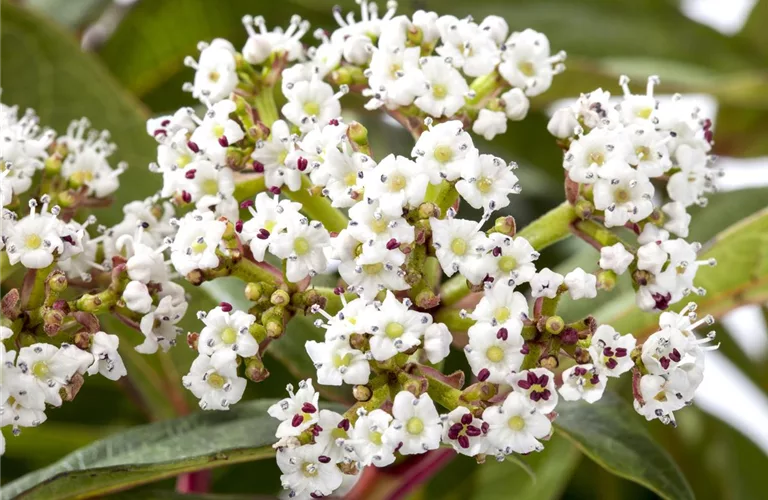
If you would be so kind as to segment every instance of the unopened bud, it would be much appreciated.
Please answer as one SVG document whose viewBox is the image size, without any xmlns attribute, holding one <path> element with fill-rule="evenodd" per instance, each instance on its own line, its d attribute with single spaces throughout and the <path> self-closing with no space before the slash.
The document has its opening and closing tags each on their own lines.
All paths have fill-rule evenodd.
<svg viewBox="0 0 768 500">
<path fill-rule="evenodd" d="M 441 213 L 440 208 L 436 204 L 429 202 L 425 202 L 420 205 L 417 212 L 420 219 L 428 219 L 432 217 L 439 218 Z"/>
<path fill-rule="evenodd" d="M 567 327 L 562 331 L 560 335 L 561 343 L 564 345 L 573 345 L 577 343 L 579 339 L 579 335 L 576 329 L 571 327 Z"/>
<path fill-rule="evenodd" d="M 368 386 L 364 385 L 357 385 L 353 387 L 353 395 L 356 400 L 362 402 L 368 401 L 372 396 L 372 391 Z"/>
<path fill-rule="evenodd" d="M 427 379 L 423 377 L 413 377 L 402 383 L 402 389 L 410 392 L 417 397 L 426 392 L 428 385 Z"/>
<path fill-rule="evenodd" d="M 611 270 L 602 270 L 597 275 L 597 288 L 602 290 L 609 291 L 613 290 L 616 284 L 617 280 L 617 276 L 615 272 Z"/>
<path fill-rule="evenodd" d="M 81 330 L 74 335 L 73 342 L 74 345 L 83 350 L 89 351 L 91 346 L 91 334 L 85 330 Z"/>
<path fill-rule="evenodd" d="M 494 231 L 500 233 L 510 236 L 514 236 L 516 232 L 516 222 L 513 216 L 506 216 L 497 218 L 494 225 Z"/>
<path fill-rule="evenodd" d="M 362 146 L 368 145 L 368 132 L 366 128 L 357 121 L 350 123 L 347 133 L 348 137 L 355 143 Z"/>
<path fill-rule="evenodd" d="M 591 218 L 594 212 L 594 205 L 590 201 L 582 199 L 577 202 L 574 207 L 574 211 L 577 216 L 581 219 L 585 220 Z"/>
<path fill-rule="evenodd" d="M 543 368 L 545 368 L 553 372 L 559 365 L 559 361 L 557 357 L 553 355 L 548 355 L 539 360 L 539 365 Z"/>
<path fill-rule="evenodd" d="M 65 274 L 61 271 L 57 270 L 48 275 L 47 281 L 50 291 L 58 294 L 66 290 L 68 285 L 68 281 Z"/>
<path fill-rule="evenodd" d="M 43 318 L 43 328 L 45 332 L 48 336 L 54 336 L 58 333 L 62 326 L 65 315 L 62 311 L 50 309 L 44 313 Z"/>
<path fill-rule="evenodd" d="M 264 365 L 263 360 L 257 355 L 247 359 L 245 373 L 246 378 L 254 382 L 260 382 L 264 380 L 269 376 L 269 372 Z"/>
<path fill-rule="evenodd" d="M 553 335 L 559 335 L 563 330 L 565 326 L 563 319 L 559 316 L 550 316 L 545 323 L 545 331 Z"/>
<path fill-rule="evenodd" d="M 272 293 L 270 298 L 270 302 L 274 305 L 287 305 L 290 301 L 290 296 L 285 290 L 279 289 Z"/>
<path fill-rule="evenodd" d="M 197 351 L 198 347 L 199 333 L 195 332 L 189 332 L 187 335 L 187 343 L 190 348 Z"/>
</svg>

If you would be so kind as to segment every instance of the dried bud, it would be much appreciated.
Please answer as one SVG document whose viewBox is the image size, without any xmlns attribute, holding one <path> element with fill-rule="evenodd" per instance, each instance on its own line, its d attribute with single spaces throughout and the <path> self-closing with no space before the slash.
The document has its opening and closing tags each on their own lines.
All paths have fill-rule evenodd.
<svg viewBox="0 0 768 500">
<path fill-rule="evenodd" d="M 365 385 L 357 385 L 353 387 L 353 394 L 354 398 L 358 401 L 363 402 L 370 400 L 372 393 L 371 389 Z"/>
<path fill-rule="evenodd" d="M 78 373 L 75 373 L 70 379 L 70 383 L 60 389 L 61 396 L 63 400 L 67 401 L 71 401 L 75 398 L 78 393 L 84 382 L 84 379 L 82 375 Z"/>
<path fill-rule="evenodd" d="M 573 345 L 577 343 L 579 339 L 579 335 L 577 330 L 571 327 L 567 327 L 562 331 L 560 335 L 561 343 L 564 345 Z"/>
<path fill-rule="evenodd" d="M 48 309 L 43 315 L 43 328 L 45 333 L 49 336 L 54 336 L 58 333 L 61 328 L 65 315 L 62 311 L 57 310 L 53 309 Z"/>
<path fill-rule="evenodd" d="M 0 303 L 0 308 L 2 311 L 3 316 L 11 320 L 15 320 L 20 314 L 20 294 L 18 290 L 14 288 L 7 292 Z"/>
<path fill-rule="evenodd" d="M 187 335 L 187 343 L 190 348 L 194 350 L 198 350 L 198 345 L 199 333 L 195 332 L 189 332 Z"/>
<path fill-rule="evenodd" d="M 553 371 L 559 366 L 559 362 L 558 358 L 554 355 L 548 355 L 539 360 L 539 365 L 543 368 Z"/>
</svg>

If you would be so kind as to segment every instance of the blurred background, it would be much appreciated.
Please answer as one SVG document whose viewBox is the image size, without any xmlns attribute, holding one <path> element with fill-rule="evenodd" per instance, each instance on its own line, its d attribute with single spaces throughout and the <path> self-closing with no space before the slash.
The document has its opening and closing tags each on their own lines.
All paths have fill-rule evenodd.
<svg viewBox="0 0 768 500">
<path fill-rule="evenodd" d="M 400 0 L 400 13 L 421 8 L 480 19 L 491 13 L 505 17 L 513 31 L 531 27 L 548 35 L 553 51 L 568 51 L 567 72 L 555 78 L 553 89 L 532 100 L 532 113 L 521 123 L 511 122 L 508 133 L 478 148 L 518 162 L 523 191 L 509 208 L 521 227 L 563 200 L 561 154 L 546 130 L 547 113 L 567 99 L 599 87 L 618 93 L 617 75 L 629 74 L 641 89 L 649 73 L 661 76 L 660 94 L 689 93 L 715 122 L 715 151 L 725 172 L 720 192 L 711 196 L 705 212 L 694 214 L 691 239 L 704 243 L 735 222 L 768 204 L 768 0 Z M 339 2 L 346 11 L 356 8 L 353 1 L 313 0 L 4 0 L 0 11 L 2 103 L 37 109 L 43 123 L 63 131 L 71 119 L 87 115 L 97 128 L 108 128 L 119 148 L 118 157 L 130 163 L 114 208 L 100 213 L 100 221 L 109 224 L 120 220 L 122 203 L 152 194 L 160 182 L 145 169 L 155 156 L 155 142 L 144 133 L 146 116 L 169 113 L 195 103 L 180 88 L 193 74 L 181 64 L 185 55 L 196 55 L 196 42 L 222 36 L 240 48 L 247 37 L 239 19 L 245 14 L 264 15 L 269 26 L 286 26 L 294 13 L 309 19 L 314 27 L 335 28 L 330 7 Z M 637 418 L 636 424 L 646 426 L 679 464 L 698 498 L 756 499 L 765 488 L 768 465 L 768 307 L 750 304 L 730 312 L 717 326 L 721 348 L 707 357 L 708 369 L 694 406 L 680 413 L 677 430 Z M 128 427 L 193 411 L 197 407 L 178 382 L 191 363 L 192 353 L 182 343 L 167 356 L 141 357 L 127 345 L 122 353 L 129 366 L 130 380 L 118 385 L 100 377 L 89 380 L 75 402 L 48 412 L 48 422 L 9 441 L 0 472 L 3 483 L 46 465 L 99 438 Z M 473 467 L 470 459 L 454 459 L 411 498 L 619 498 L 636 499 L 656 498 L 650 491 L 603 471 L 568 442 L 556 437 L 542 454 L 526 458 L 537 479 L 510 462 Z M 306 362 L 300 336 L 312 328 L 299 320 L 291 327 L 299 341 L 276 348 L 266 363 L 273 375 L 262 385 L 249 384 L 249 398 L 281 397 L 286 383 L 302 375 Z M 213 470 L 212 491 L 274 494 L 280 485 L 275 464 L 270 460 Z M 374 152 L 409 153 L 411 138 L 376 116 L 356 114 L 363 100 L 345 97 L 351 118 L 360 119 L 371 131 Z M 558 271 L 579 265 L 594 270 L 598 255 L 573 238 L 545 252 L 542 263 Z M 566 315 L 576 317 L 591 313 L 609 323 L 623 292 L 622 287 L 597 302 L 565 303 Z M 122 331 L 131 344 L 138 344 L 138 336 L 107 320 L 105 327 Z M 208 291 L 219 302 L 229 293 L 226 283 Z M 152 490 L 174 488 L 171 480 L 151 486 Z M 454 368 L 462 368 L 460 357 L 453 357 Z M 196 327 L 192 313 L 187 327 Z"/>
</svg>

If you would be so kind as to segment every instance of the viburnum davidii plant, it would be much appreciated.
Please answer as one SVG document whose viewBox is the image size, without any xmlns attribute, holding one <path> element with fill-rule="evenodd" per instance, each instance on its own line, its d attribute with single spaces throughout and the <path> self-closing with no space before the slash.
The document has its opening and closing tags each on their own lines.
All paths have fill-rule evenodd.
<svg viewBox="0 0 768 500">
<path fill-rule="evenodd" d="M 714 319 L 697 314 L 685 295 L 706 293 L 694 283 L 698 268 L 716 262 L 696 260 L 700 244 L 687 241 L 691 204 L 704 205 L 719 172 L 711 167 L 712 123 L 682 96 L 660 102 L 653 94 L 659 78 L 649 77 L 645 93 L 634 94 L 623 76 L 619 98 L 599 88 L 554 113 L 548 127 L 563 155 L 565 202 L 519 231 L 513 216 L 498 214 L 522 188 L 513 162 L 477 150 L 472 134 L 490 140 L 527 115 L 530 99 L 546 91 L 564 67 L 565 53 L 552 53 L 547 36 L 529 29 L 511 32 L 505 20 L 492 15 L 479 22 L 422 11 L 399 17 L 392 1 L 381 16 L 374 4 L 361 0 L 361 13 L 333 12 L 339 26 L 334 32 L 314 31 L 318 46 L 305 47 L 309 24 L 295 16 L 286 29 L 269 29 L 261 17 L 242 19 L 249 36 L 241 52 L 223 38 L 199 44 L 200 56 L 185 61 L 196 73 L 185 88 L 201 105 L 148 121 L 147 132 L 157 140 L 157 161 L 149 168 L 164 180 L 160 193 L 125 205 L 123 221 L 111 228 L 98 225 L 98 208 L 109 203 L 125 165 L 109 165 L 114 148 L 107 133 L 90 130 L 87 120 L 75 121 L 63 135 L 41 128 L 34 113 L 2 106 L 2 254 L 4 269 L 26 269 L 25 283 L 2 298 L 2 425 L 19 429 L 44 423 L 48 409 L 76 396 L 88 374 L 118 379 L 127 373 L 118 351 L 129 341 L 143 355 L 176 348 L 179 337 L 199 353 L 182 382 L 204 410 L 225 411 L 242 399 L 248 381 L 259 383 L 270 375 L 261 358 L 270 344 L 290 335 L 293 316 L 313 316 L 319 340 L 305 342 L 317 377 L 300 381 L 268 413 L 279 421 L 274 442 L 283 486 L 292 498 L 320 497 L 349 490 L 365 467 L 385 467 L 401 457 L 448 446 L 479 461 L 540 451 L 551 434 L 560 399 L 598 404 L 609 380 L 630 373 L 635 408 L 642 416 L 674 425 L 674 413 L 690 403 L 703 376 L 705 351 L 715 334 L 694 332 Z M 557 312 L 561 297 L 587 301 L 612 290 L 620 279 L 631 281 L 639 309 L 661 312 L 658 331 L 642 339 L 587 317 L 568 323 Z M 342 102 L 361 95 L 369 112 L 391 117 L 414 138 L 408 157 L 372 150 L 364 125 L 343 119 Z M 182 332 L 177 325 L 189 304 L 180 280 L 199 285 L 225 277 L 240 278 L 247 311 L 224 302 L 210 311 L 198 311 L 199 332 Z M 577 267 L 564 275 L 537 265 L 540 250 L 573 233 L 594 247 L 600 270 L 594 274 Z M 342 413 L 323 408 L 317 388 L 346 385 L 357 402 Z M 112 314 L 137 330 L 133 340 L 102 331 L 98 316 Z M 452 347 L 463 350 L 473 378 L 441 370 Z M 336 287 L 317 286 L 320 275 L 337 280 Z M 468 206 L 483 215 L 465 219 Z"/>
</svg>

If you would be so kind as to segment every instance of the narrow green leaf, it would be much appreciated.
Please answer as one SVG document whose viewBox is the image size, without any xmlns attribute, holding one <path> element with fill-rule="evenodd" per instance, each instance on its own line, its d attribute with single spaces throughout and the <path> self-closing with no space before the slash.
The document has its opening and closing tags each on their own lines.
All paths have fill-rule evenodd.
<svg viewBox="0 0 768 500">
<path fill-rule="evenodd" d="M 236 405 L 226 412 L 200 412 L 183 418 L 140 426 L 96 442 L 67 456 L 50 466 L 23 477 L 5 486 L 0 492 L 1 498 L 59 499 L 92 497 L 188 472 L 266 458 L 273 455 L 272 445 L 278 421 L 268 416 L 266 410 L 274 401 L 261 400 Z"/>
<path fill-rule="evenodd" d="M 667 452 L 654 441 L 644 426 L 645 422 L 624 402 L 615 393 L 607 392 L 597 404 L 591 405 L 583 401 L 575 402 L 562 402 L 558 406 L 559 415 L 555 422 L 556 429 L 568 438 L 583 452 L 603 468 L 616 475 L 628 479 L 644 486 L 666 499 L 673 500 L 695 499 L 691 489 L 682 473 Z"/>
</svg>

